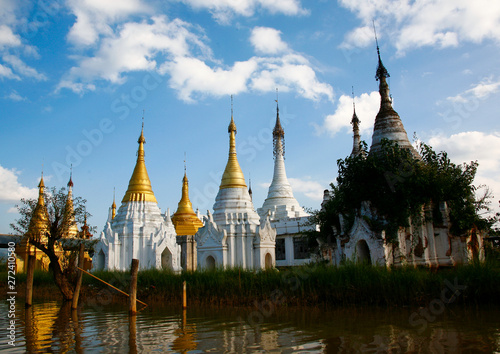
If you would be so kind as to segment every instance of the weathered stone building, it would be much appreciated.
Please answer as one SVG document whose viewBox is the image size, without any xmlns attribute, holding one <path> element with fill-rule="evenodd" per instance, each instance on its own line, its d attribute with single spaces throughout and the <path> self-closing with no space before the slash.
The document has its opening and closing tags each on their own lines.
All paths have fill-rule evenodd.
<svg viewBox="0 0 500 354">
<path fill-rule="evenodd" d="M 445 201 L 436 206 L 426 204 L 422 210 L 421 222 L 409 223 L 410 227 L 400 227 L 397 233 L 396 242 L 388 242 L 384 231 L 376 232 L 370 227 L 369 220 L 377 218 L 376 211 L 368 201 L 362 203 L 350 230 L 340 230 L 332 255 L 332 262 L 338 264 L 342 259 L 346 259 L 378 265 L 398 265 L 407 264 L 432 267 L 449 266 L 468 262 L 475 257 L 484 258 L 482 237 L 477 230 L 472 229 L 467 236 L 458 236 L 450 234 L 450 226 L 449 209 Z M 381 153 L 381 140 L 386 139 L 396 142 L 401 148 L 410 150 L 411 154 L 417 159 L 422 159 L 409 141 L 401 120 L 398 114 L 393 107 L 388 84 L 386 79 L 390 75 L 381 60 L 379 50 L 377 46 L 378 58 L 378 66 L 375 78 L 379 81 L 379 91 L 381 99 L 380 108 L 375 120 L 371 146 L 369 153 L 374 154 Z M 359 121 L 354 110 L 352 122 L 354 135 L 352 156 L 360 154 L 359 145 Z M 441 215 L 439 223 L 423 216 L 432 212 L 433 207 L 438 208 Z M 325 191 L 324 204 L 331 196 Z"/>
</svg>

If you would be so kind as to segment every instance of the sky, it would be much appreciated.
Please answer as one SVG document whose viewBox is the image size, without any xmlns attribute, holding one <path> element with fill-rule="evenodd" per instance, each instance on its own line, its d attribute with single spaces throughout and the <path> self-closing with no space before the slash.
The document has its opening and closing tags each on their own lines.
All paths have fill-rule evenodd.
<svg viewBox="0 0 500 354">
<path fill-rule="evenodd" d="M 185 160 L 192 204 L 203 214 L 212 208 L 228 155 L 228 128 L 232 94 L 238 159 L 247 181 L 251 180 L 255 209 L 262 207 L 273 172 L 272 135 L 278 97 L 281 121 L 285 130 L 285 159 L 287 174 L 297 200 L 306 208 L 319 209 L 324 191 L 337 176 L 337 160 L 348 156 L 352 149 L 352 113 L 354 101 L 363 139 L 370 145 L 374 119 L 380 104 L 376 74 L 377 56 L 373 24 L 375 24 L 382 59 L 390 75 L 389 83 L 395 109 L 399 114 L 411 141 L 415 138 L 430 144 L 436 151 L 446 151 L 455 164 L 479 161 L 475 185 L 487 185 L 494 194 L 493 206 L 498 207 L 500 189 L 500 2 L 488 0 L 395 1 L 391 0 L 123 0 L 119 1 L 85 0 L 0 0 L 0 223 L 0 233 L 11 233 L 9 225 L 19 217 L 16 207 L 21 198 L 35 198 L 42 170 L 46 187 L 66 187 L 72 165 L 73 194 L 86 198 L 90 224 L 102 232 L 115 191 L 118 206 L 125 192 L 135 164 L 143 116 L 146 166 L 159 207 L 174 213 L 180 199 Z"/>
</svg>

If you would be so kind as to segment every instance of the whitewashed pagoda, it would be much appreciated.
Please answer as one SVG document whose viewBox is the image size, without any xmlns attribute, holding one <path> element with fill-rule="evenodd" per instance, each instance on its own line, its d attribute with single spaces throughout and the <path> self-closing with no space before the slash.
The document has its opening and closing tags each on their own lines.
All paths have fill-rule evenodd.
<svg viewBox="0 0 500 354">
<path fill-rule="evenodd" d="M 302 237 L 301 232 L 315 228 L 315 226 L 309 225 L 309 214 L 305 212 L 298 202 L 295 198 L 290 184 L 287 178 L 285 167 L 284 156 L 285 151 L 284 138 L 285 133 L 280 121 L 278 104 L 277 103 L 276 116 L 276 120 L 273 135 L 274 175 L 267 196 L 262 207 L 257 210 L 258 214 L 262 218 L 269 216 L 272 226 L 276 229 L 277 234 L 276 243 L 276 264 L 280 266 L 289 266 L 302 264 L 310 261 L 309 251 L 307 245 L 307 241 Z"/>
<path fill-rule="evenodd" d="M 272 227 L 268 217 L 260 218 L 255 210 L 240 166 L 237 159 L 236 150 L 236 126 L 231 111 L 231 120 L 228 128 L 229 138 L 229 155 L 228 160 L 215 201 L 213 215 L 209 211 L 206 217 L 204 227 L 200 228 L 196 234 L 198 267 L 203 268 L 226 267 L 241 267 L 245 269 L 256 269 L 271 268 L 275 266 L 275 244 L 276 232 Z"/>
<path fill-rule="evenodd" d="M 136 164 L 120 207 L 117 212 L 114 200 L 107 222 L 101 235 L 100 241 L 95 248 L 95 252 L 93 260 L 93 269 L 125 270 L 129 269 L 133 258 L 138 259 L 140 269 L 152 268 L 171 269 L 175 271 L 180 271 L 180 246 L 176 244 L 176 236 L 175 229 L 168 212 L 163 216 L 157 203 L 146 168 L 144 157 L 144 146 L 145 142 L 143 125 L 138 142 L 139 145 Z"/>
</svg>

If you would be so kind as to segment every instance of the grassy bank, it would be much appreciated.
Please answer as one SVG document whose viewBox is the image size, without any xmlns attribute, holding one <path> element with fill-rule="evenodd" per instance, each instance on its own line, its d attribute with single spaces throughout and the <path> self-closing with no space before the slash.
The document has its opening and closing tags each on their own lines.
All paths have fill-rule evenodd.
<svg viewBox="0 0 500 354">
<path fill-rule="evenodd" d="M 308 266 L 287 269 L 255 272 L 245 271 L 240 269 L 188 272 L 180 274 L 159 270 L 150 270 L 140 271 L 138 275 L 138 298 L 149 303 L 180 303 L 183 280 L 188 282 L 188 301 L 192 304 L 245 306 L 266 300 L 285 306 L 325 304 L 335 306 L 425 306 L 435 299 L 451 299 L 454 304 L 480 305 L 494 302 L 500 297 L 500 268 L 495 264 L 487 263 L 463 266 L 433 271 L 408 267 L 390 269 L 360 265 L 349 264 L 338 268 L 324 265 Z M 125 302 L 127 298 L 87 275 L 84 276 L 82 295 L 84 301 L 93 301 L 98 297 Z M 39 295 L 45 298 L 58 299 L 59 293 L 49 273 L 36 272 L 34 280 L 35 288 L 35 298 Z M 93 273 L 100 278 L 127 292 L 130 277 L 128 272 L 102 272 Z M 25 275 L 19 274 L 17 278 L 18 289 L 24 288 Z M 6 274 L 2 274 L 2 279 L 7 279 Z"/>
</svg>

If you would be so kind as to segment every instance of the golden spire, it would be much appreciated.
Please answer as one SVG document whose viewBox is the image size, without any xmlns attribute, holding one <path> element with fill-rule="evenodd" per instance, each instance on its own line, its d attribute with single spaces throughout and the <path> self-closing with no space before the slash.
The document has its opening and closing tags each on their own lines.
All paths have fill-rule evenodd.
<svg viewBox="0 0 500 354">
<path fill-rule="evenodd" d="M 32 218 L 31 218 L 27 233 L 29 238 L 32 238 L 38 240 L 44 240 L 46 233 L 50 231 L 49 216 L 45 205 L 44 194 L 44 187 L 43 172 L 38 186 L 39 190 L 38 202 L 33 212 Z"/>
<path fill-rule="evenodd" d="M 240 166 L 237 159 L 236 151 L 236 147 L 235 136 L 237 132 L 233 117 L 233 110 L 231 106 L 231 120 L 228 129 L 228 133 L 230 134 L 229 155 L 228 161 L 224 172 L 222 178 L 220 189 L 229 188 L 247 188 L 245 181 L 245 179 Z M 232 95 L 231 100 L 232 102 Z"/>
<path fill-rule="evenodd" d="M 143 122 L 140 136 L 138 140 L 139 146 L 137 156 L 137 161 L 133 173 L 129 182 L 128 188 L 126 193 L 122 200 L 122 203 L 137 201 L 144 201 L 157 203 L 156 199 L 152 190 L 151 184 L 145 164 L 144 155 L 144 146 L 145 140 L 143 132 L 144 122 Z"/>
<path fill-rule="evenodd" d="M 115 187 L 114 190 L 113 196 L 112 211 L 112 221 L 115 217 L 116 215 L 116 211 L 115 194 Z"/>
<path fill-rule="evenodd" d="M 74 237 L 78 235 L 78 230 L 75 219 L 75 215 L 73 202 L 72 191 L 73 186 L 72 177 L 72 165 L 71 167 L 70 178 L 67 185 L 68 189 L 68 193 L 65 207 L 63 219 L 64 227 L 66 231 L 63 237 Z"/>
<path fill-rule="evenodd" d="M 182 192 L 182 196 L 180 201 L 178 204 L 178 208 L 177 210 L 171 219 L 175 227 L 177 235 L 195 235 L 198 229 L 203 226 L 203 224 L 196 215 L 196 214 L 193 210 L 189 197 L 188 180 L 186 172 L 186 168 L 183 180 Z"/>
</svg>

